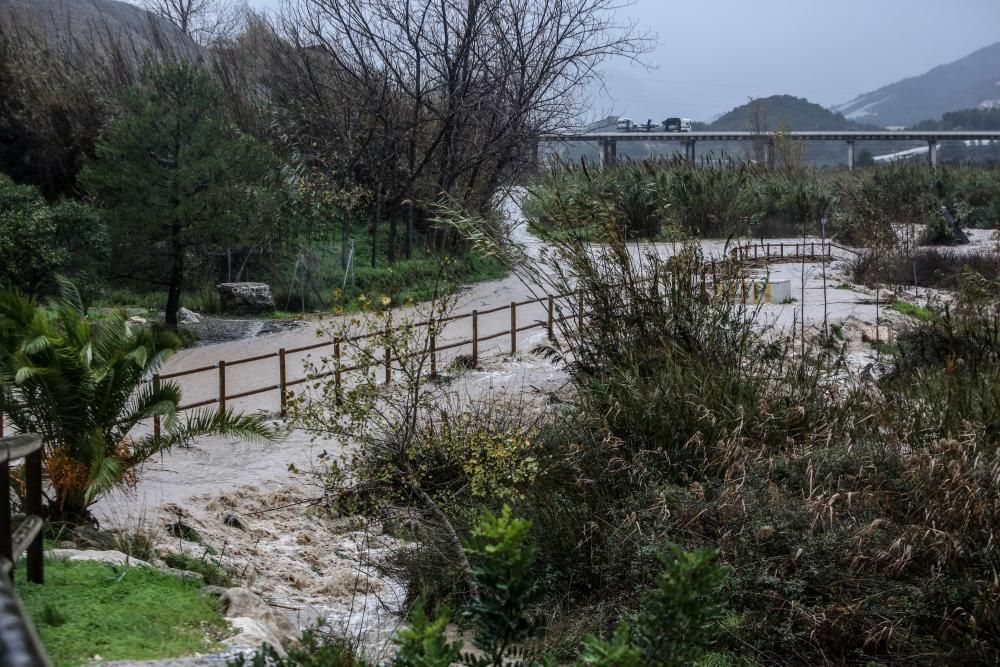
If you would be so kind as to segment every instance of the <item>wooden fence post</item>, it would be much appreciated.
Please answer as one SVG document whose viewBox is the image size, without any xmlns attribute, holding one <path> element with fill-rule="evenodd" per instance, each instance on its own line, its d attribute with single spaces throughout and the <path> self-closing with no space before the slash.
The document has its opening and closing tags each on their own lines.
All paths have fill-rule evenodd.
<svg viewBox="0 0 1000 667">
<path fill-rule="evenodd" d="M 161 435 L 161 419 L 159 415 L 154 415 L 153 422 L 153 436 L 155 445 L 159 446 Z M 155 373 L 152 378 L 152 387 L 154 392 L 157 392 L 160 388 L 160 382 L 161 382 L 159 373 Z M 2 427 L 0 427 L 0 437 L 2 437 Z"/>
<path fill-rule="evenodd" d="M 223 359 L 218 362 L 218 370 L 219 396 L 218 400 L 219 404 L 219 412 L 222 413 L 226 411 L 226 363 Z"/>
<path fill-rule="evenodd" d="M 11 530 L 10 485 L 9 471 L 10 465 L 6 457 L 0 460 L 0 557 L 13 562 L 13 544 Z M 14 571 L 9 572 L 13 582 Z"/>
<path fill-rule="evenodd" d="M 478 310 L 472 310 L 472 364 L 473 368 L 478 367 Z"/>
<path fill-rule="evenodd" d="M 512 301 L 510 305 L 510 333 L 511 355 L 515 355 L 517 351 L 517 326 L 516 313 L 517 303 Z"/>
<path fill-rule="evenodd" d="M 339 336 L 334 338 L 335 358 L 335 368 L 334 372 L 335 384 L 335 400 L 337 407 L 343 404 L 342 381 L 342 369 L 341 340 Z"/>
<path fill-rule="evenodd" d="M 25 511 L 28 516 L 42 517 L 42 453 L 40 449 L 25 457 Z M 43 569 L 44 565 L 43 542 L 43 535 L 41 531 L 28 547 L 26 555 L 27 559 L 27 581 L 38 584 L 43 583 L 44 577 Z"/>
<path fill-rule="evenodd" d="M 554 336 L 553 332 L 554 318 L 554 297 L 549 294 L 547 302 L 547 335 L 550 340 L 553 340 Z"/>
<path fill-rule="evenodd" d="M 436 335 L 432 329 L 430 333 L 429 342 L 431 371 L 430 375 L 432 379 L 437 377 L 436 348 Z M 431 325 L 433 328 L 433 323 Z"/>
<path fill-rule="evenodd" d="M 286 352 L 285 348 L 280 348 L 278 353 L 279 365 L 279 390 L 280 412 L 282 418 L 287 417 L 287 386 L 286 363 Z"/>
<path fill-rule="evenodd" d="M 578 300 L 578 331 L 582 332 L 584 316 L 583 290 L 578 290 L 577 296 Z"/>
</svg>

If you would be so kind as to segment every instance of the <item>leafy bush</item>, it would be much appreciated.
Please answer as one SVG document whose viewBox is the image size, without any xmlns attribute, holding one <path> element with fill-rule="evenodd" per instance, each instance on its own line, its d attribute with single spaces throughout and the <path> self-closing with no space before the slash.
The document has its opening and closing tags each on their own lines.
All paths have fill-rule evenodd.
<svg viewBox="0 0 1000 667">
<path fill-rule="evenodd" d="M 0 271 L 0 286 L 19 289 L 28 293 L 36 294 L 53 291 L 56 286 L 55 275 L 62 274 L 74 277 L 83 284 L 94 282 L 96 264 L 107 255 L 108 247 L 105 228 L 96 211 L 85 204 L 67 200 L 51 206 L 34 187 L 16 184 L 6 176 L 0 173 L 0 257 L 4 258 Z"/>
</svg>

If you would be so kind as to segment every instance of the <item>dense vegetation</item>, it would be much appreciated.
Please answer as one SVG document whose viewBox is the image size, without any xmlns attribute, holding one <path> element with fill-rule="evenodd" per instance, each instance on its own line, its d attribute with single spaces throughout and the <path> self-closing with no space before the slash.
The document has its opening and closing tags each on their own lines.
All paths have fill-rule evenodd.
<svg viewBox="0 0 1000 667">
<path fill-rule="evenodd" d="M 540 131 L 572 122 L 583 108 L 577 92 L 597 77 L 595 65 L 610 56 L 640 54 L 650 42 L 630 26 L 605 20 L 610 0 L 576 0 L 558 8 L 487 4 L 475 12 L 431 3 L 422 15 L 396 12 L 390 0 L 380 0 L 384 11 L 353 12 L 327 0 L 308 0 L 277 18 L 232 10 L 231 3 L 148 3 L 164 20 L 145 22 L 139 9 L 118 8 L 132 19 L 96 25 L 82 23 L 92 12 L 73 2 L 47 12 L 13 11 L 0 15 L 0 138 L 0 172 L 19 184 L 37 187 L 54 208 L 37 234 L 53 245 L 46 263 L 4 254 L 5 270 L 39 274 L 3 276 L 4 284 L 43 293 L 54 288 L 53 273 L 67 268 L 64 254 L 99 271 L 84 295 L 106 301 L 157 291 L 165 293 L 165 322 L 175 328 L 178 308 L 205 288 L 223 280 L 256 280 L 275 284 L 277 301 L 319 308 L 369 292 L 399 300 L 427 294 L 440 274 L 428 265 L 447 257 L 451 282 L 497 275 L 500 267 L 470 253 L 462 237 L 438 217 L 442 206 L 476 213 L 485 225 L 500 224 L 493 212 L 499 196 L 531 167 L 533 139 Z M 3 218 L 0 245 L 24 227 L 24 213 Z M 97 213 L 101 218 L 80 219 L 89 235 L 67 240 L 65 221 Z M 63 199 L 85 200 L 90 207 L 72 209 Z M 85 253 L 96 238 L 100 252 Z"/>
<path fill-rule="evenodd" d="M 948 235 L 939 207 L 946 205 L 964 227 L 993 228 L 1000 224 L 1000 169 L 948 166 L 934 170 L 922 165 L 901 165 L 851 172 L 831 172 L 792 168 L 769 170 L 763 166 L 733 161 L 720 162 L 712 169 L 694 168 L 680 160 L 620 163 L 602 170 L 571 164 L 558 165 L 545 173 L 529 191 L 524 208 L 536 230 L 550 236 L 591 236 L 611 220 L 629 237 L 650 238 L 679 233 L 690 236 L 724 238 L 734 234 L 758 237 L 819 234 L 821 219 L 828 218 L 827 235 L 848 244 L 905 236 L 910 224 L 927 225 L 932 235 L 927 240 L 947 241 Z"/>
<path fill-rule="evenodd" d="M 567 325 L 547 352 L 563 364 L 575 391 L 570 399 L 552 405 L 495 396 L 449 403 L 425 399 L 435 390 L 416 381 L 363 403 L 364 387 L 350 390 L 341 409 L 323 392 L 296 407 L 302 425 L 355 437 L 357 449 L 325 478 L 334 506 L 391 522 L 403 506 L 419 519 L 405 529 L 421 542 L 400 554 L 396 572 L 407 580 L 412 601 L 433 615 L 444 609 L 474 610 L 485 594 L 477 574 L 485 557 L 459 545 L 476 540 L 479 513 L 511 507 L 511 515 L 530 521 L 534 560 L 531 577 L 541 591 L 528 608 L 548 621 L 545 635 L 520 638 L 516 655 L 530 665 L 549 659 L 595 665 L 584 640 L 591 633 L 615 642 L 617 624 L 635 618 L 664 565 L 659 556 L 670 543 L 687 550 L 716 549 L 729 572 L 722 588 L 726 611 L 709 623 L 717 637 L 713 648 L 698 646 L 696 655 L 715 664 L 994 663 L 1000 656 L 1000 609 L 995 578 L 1000 418 L 997 284 L 981 281 L 963 292 L 946 313 L 924 312 L 883 356 L 883 367 L 873 374 L 853 375 L 835 343 L 794 351 L 782 334 L 756 323 L 753 312 L 690 278 L 714 270 L 733 285 L 746 278 L 735 265 L 709 267 L 693 243 L 668 260 L 640 248 L 637 262 L 615 217 L 596 219 L 605 251 L 595 254 L 587 242 L 573 236 L 552 239 L 555 254 L 537 277 L 561 292 L 578 279 L 588 310 L 584 328 Z M 715 598 L 704 594 L 692 604 L 710 604 Z M 639 661 L 634 664 L 674 664 L 667 660 Z"/>
</svg>

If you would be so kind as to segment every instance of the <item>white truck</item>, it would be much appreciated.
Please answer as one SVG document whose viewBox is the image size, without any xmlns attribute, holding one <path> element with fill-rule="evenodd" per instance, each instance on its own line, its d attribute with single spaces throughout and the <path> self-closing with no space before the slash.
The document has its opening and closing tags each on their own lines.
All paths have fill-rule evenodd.
<svg viewBox="0 0 1000 667">
<path fill-rule="evenodd" d="M 663 123 L 664 130 L 667 132 L 692 132 L 692 120 L 685 118 L 667 118 Z"/>
</svg>

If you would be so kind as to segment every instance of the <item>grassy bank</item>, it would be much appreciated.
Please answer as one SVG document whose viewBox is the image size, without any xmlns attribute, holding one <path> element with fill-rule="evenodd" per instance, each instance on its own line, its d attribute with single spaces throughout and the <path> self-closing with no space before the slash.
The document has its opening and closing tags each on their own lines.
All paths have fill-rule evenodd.
<svg viewBox="0 0 1000 667">
<path fill-rule="evenodd" d="M 91 663 L 95 660 L 148 659 L 183 656 L 214 649 L 221 638 L 231 634 L 212 597 L 198 592 L 198 585 L 148 568 L 114 567 L 103 563 L 47 560 L 45 566 L 45 584 L 38 585 L 25 582 L 22 569 L 18 569 L 17 590 L 55 667 L 74 667 Z"/>
</svg>

